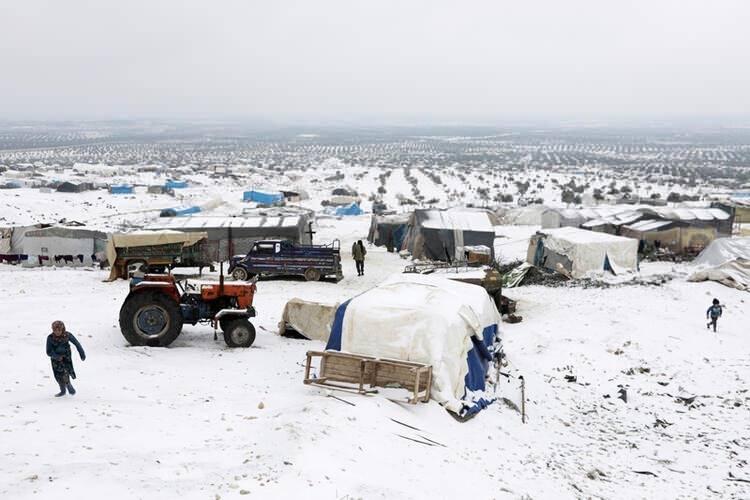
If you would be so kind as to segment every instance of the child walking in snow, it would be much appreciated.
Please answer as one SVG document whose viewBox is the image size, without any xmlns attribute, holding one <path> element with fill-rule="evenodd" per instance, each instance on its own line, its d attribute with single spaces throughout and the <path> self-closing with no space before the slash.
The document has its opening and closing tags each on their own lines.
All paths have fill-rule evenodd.
<svg viewBox="0 0 750 500">
<path fill-rule="evenodd" d="M 707 311 L 707 320 L 710 316 L 710 322 L 707 323 L 707 330 L 713 325 L 713 331 L 716 332 L 717 326 L 717 322 L 718 318 L 722 316 L 722 307 L 718 299 L 714 298 L 711 305 Z"/>
<path fill-rule="evenodd" d="M 71 332 L 67 331 L 62 321 L 54 321 L 52 324 L 52 333 L 47 337 L 46 352 L 50 358 L 54 376 L 59 385 L 60 391 L 55 397 L 60 397 L 66 395 L 66 390 L 73 396 L 76 392 L 70 381 L 70 378 L 76 379 L 76 375 L 73 367 L 70 343 L 73 343 L 77 350 L 82 361 L 86 359 L 85 353 L 81 345 Z"/>
</svg>

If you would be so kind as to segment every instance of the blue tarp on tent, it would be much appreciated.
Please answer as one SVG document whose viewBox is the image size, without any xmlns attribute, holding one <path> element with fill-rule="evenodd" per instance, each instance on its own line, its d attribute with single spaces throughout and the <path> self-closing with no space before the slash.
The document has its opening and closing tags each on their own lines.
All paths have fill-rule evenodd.
<svg viewBox="0 0 750 500">
<path fill-rule="evenodd" d="M 188 183 L 186 181 L 182 181 L 168 180 L 165 184 L 165 189 L 179 189 L 186 188 L 188 187 Z"/>
<path fill-rule="evenodd" d="M 201 208 L 197 206 L 190 206 L 192 207 L 172 208 L 162 209 L 160 213 L 160 217 L 166 217 L 185 216 L 195 214 L 201 212 Z"/>
<path fill-rule="evenodd" d="M 467 372 L 464 381 L 464 394 L 460 401 L 459 409 L 452 409 L 463 419 L 469 418 L 488 406 L 494 401 L 494 397 L 487 392 L 486 379 L 495 352 L 500 348 L 498 331 L 499 315 L 492 304 L 495 316 L 494 323 L 483 326 L 481 340 L 475 335 L 471 335 L 472 348 L 468 350 L 466 357 Z M 362 318 L 361 313 L 356 312 L 358 308 L 350 309 L 351 303 L 359 298 L 355 297 L 341 304 L 335 313 L 326 350 L 342 350 L 342 338 L 348 309 L 352 316 L 347 321 L 350 342 L 353 336 L 367 336 L 371 338 L 370 345 L 377 346 L 380 341 L 373 339 L 372 335 L 378 335 L 378 330 L 363 329 L 359 327 L 352 331 L 353 321 L 359 323 Z M 410 306 L 399 301 L 398 309 L 402 312 L 409 308 L 408 318 L 413 318 L 416 324 L 425 325 L 419 317 L 423 314 L 440 316 L 441 312 L 436 310 L 434 314 L 428 310 L 419 310 L 419 306 L 412 310 Z M 385 318 L 394 314 L 393 304 L 377 302 L 383 306 L 383 311 L 377 310 L 369 313 L 372 317 Z M 454 330 L 442 332 L 431 330 L 427 335 L 452 335 L 458 332 Z M 481 309 L 482 305 L 476 303 L 474 295 L 470 292 L 471 297 L 464 297 L 466 301 Z M 418 350 L 424 347 L 419 341 L 415 341 Z M 364 350 L 362 354 L 378 355 L 374 352 L 368 352 Z M 403 328 L 403 323 L 393 326 L 397 328 Z M 388 328 L 387 321 L 381 327 Z M 489 301 L 489 297 L 484 297 L 480 302 L 485 299 Z M 369 303 L 367 299 L 363 299 L 365 304 Z M 360 312 L 362 306 L 360 301 Z"/>
<path fill-rule="evenodd" d="M 283 194 L 279 192 L 269 192 L 253 190 L 243 192 L 243 201 L 250 202 L 255 202 L 261 204 L 267 205 L 271 205 L 282 202 L 284 198 Z"/>
<path fill-rule="evenodd" d="M 353 203 L 347 206 L 336 207 L 335 213 L 336 216 L 354 216 L 363 214 L 364 212 L 357 203 Z"/>
<path fill-rule="evenodd" d="M 113 194 L 133 194 L 134 190 L 133 186 L 127 185 L 114 185 L 110 187 L 110 193 Z"/>
</svg>

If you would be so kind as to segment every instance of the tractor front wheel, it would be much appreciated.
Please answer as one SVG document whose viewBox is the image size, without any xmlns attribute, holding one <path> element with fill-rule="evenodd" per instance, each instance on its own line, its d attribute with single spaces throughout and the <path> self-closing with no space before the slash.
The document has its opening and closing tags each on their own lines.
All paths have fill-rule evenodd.
<svg viewBox="0 0 750 500">
<path fill-rule="evenodd" d="M 255 339 L 256 334 L 254 326 L 247 320 L 243 318 L 244 319 L 236 319 L 228 323 L 223 332 L 225 343 L 230 347 L 242 347 L 246 348 L 251 346 Z"/>
<path fill-rule="evenodd" d="M 138 292 L 129 296 L 121 308 L 119 320 L 121 331 L 126 340 L 132 345 L 137 346 L 165 347 L 172 343 L 181 333 L 183 321 L 179 305 L 171 297 L 159 292 Z"/>
</svg>

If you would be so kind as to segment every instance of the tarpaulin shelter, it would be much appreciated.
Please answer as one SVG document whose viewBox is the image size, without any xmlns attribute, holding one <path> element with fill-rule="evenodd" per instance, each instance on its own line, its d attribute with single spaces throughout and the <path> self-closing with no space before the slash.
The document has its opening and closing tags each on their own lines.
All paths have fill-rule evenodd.
<svg viewBox="0 0 750 500">
<path fill-rule="evenodd" d="M 347 206 L 341 206 L 336 208 L 334 214 L 337 216 L 354 216 L 363 214 L 364 212 L 357 203 L 353 203 Z"/>
<path fill-rule="evenodd" d="M 111 194 L 133 194 L 134 190 L 133 186 L 129 185 L 112 185 L 109 190 Z"/>
<path fill-rule="evenodd" d="M 541 230 L 531 237 L 527 253 L 527 262 L 535 266 L 555 270 L 560 266 L 575 278 L 580 278 L 592 271 L 609 271 L 616 273 L 622 270 L 635 270 L 637 266 L 637 260 L 638 240 L 570 227 Z"/>
<path fill-rule="evenodd" d="M 416 209 L 409 219 L 408 228 L 402 247 L 410 252 L 414 258 L 447 261 L 460 261 L 464 259 L 464 246 L 473 246 L 482 245 L 490 248 L 494 255 L 494 246 L 495 232 L 490 217 L 487 212 L 479 210 L 452 209 L 448 210 L 426 209 Z"/>
<path fill-rule="evenodd" d="M 719 282 L 727 286 L 744 290 L 750 290 L 750 237 L 740 238 L 720 238 L 715 240 L 699 254 L 693 262 L 699 269 L 688 277 L 688 281 L 698 281 L 711 280 Z"/>
<path fill-rule="evenodd" d="M 265 205 L 272 205 L 284 202 L 284 195 L 280 192 L 270 191 L 251 190 L 243 192 L 243 201 L 248 202 L 253 202 Z"/>
<path fill-rule="evenodd" d="M 50 227 L 30 230 L 25 232 L 23 246 L 23 253 L 31 255 L 55 257 L 56 256 L 81 256 L 80 263 L 92 263 L 92 255 L 104 251 L 107 239 L 107 233 L 79 227 L 52 226 Z"/>
<path fill-rule="evenodd" d="M 367 240 L 377 246 L 386 246 L 390 251 L 391 249 L 400 250 L 402 246 L 408 229 L 409 214 L 401 214 L 399 215 L 373 215 L 372 218 Z"/>
<path fill-rule="evenodd" d="M 188 187 L 188 183 L 186 181 L 168 180 L 167 180 L 164 186 L 165 190 L 181 189 L 186 188 Z"/>
<path fill-rule="evenodd" d="M 500 349 L 499 332 L 500 316 L 494 303 L 482 287 L 436 277 L 412 274 L 404 274 L 395 276 L 381 284 L 341 304 L 336 311 L 330 336 L 326 349 L 399 360 L 410 361 L 431 365 L 433 372 L 432 397 L 447 409 L 463 417 L 473 415 L 491 403 L 493 398 L 485 392 L 485 379 L 494 353 Z"/>
<path fill-rule="evenodd" d="M 282 313 L 282 318 L 279 324 L 279 332 L 282 336 L 290 329 L 311 340 L 319 340 L 324 342 L 328 341 L 336 312 L 338 308 L 338 304 L 330 304 L 304 300 L 297 298 L 293 298 L 287 302 Z"/>
<path fill-rule="evenodd" d="M 255 241 L 265 239 L 274 239 L 289 240 L 295 243 L 311 244 L 311 236 L 309 232 L 309 222 L 313 219 L 309 213 L 299 212 L 292 215 L 256 215 L 232 217 L 226 216 L 193 216 L 162 218 L 146 227 L 147 230 L 171 230 L 189 232 L 207 232 L 210 246 L 214 249 L 213 259 L 217 261 L 228 261 L 232 256 L 247 253 Z"/>
<path fill-rule="evenodd" d="M 199 213 L 201 212 L 201 208 L 197 206 L 191 206 L 187 207 L 171 208 L 162 209 L 160 212 L 160 217 L 181 217 Z"/>
</svg>

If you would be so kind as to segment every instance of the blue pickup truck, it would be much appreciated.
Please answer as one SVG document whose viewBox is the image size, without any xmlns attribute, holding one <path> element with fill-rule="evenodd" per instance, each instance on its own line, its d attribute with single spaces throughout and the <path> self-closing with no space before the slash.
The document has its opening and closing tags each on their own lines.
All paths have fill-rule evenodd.
<svg viewBox="0 0 750 500">
<path fill-rule="evenodd" d="M 228 273 L 237 280 L 244 281 L 256 276 L 304 276 L 307 281 L 317 281 L 323 277 L 333 277 L 337 282 L 343 279 L 340 251 L 340 244 L 337 239 L 329 245 L 298 245 L 288 240 L 263 240 L 254 242 L 249 252 L 245 256 L 239 255 L 231 258 Z"/>
</svg>

